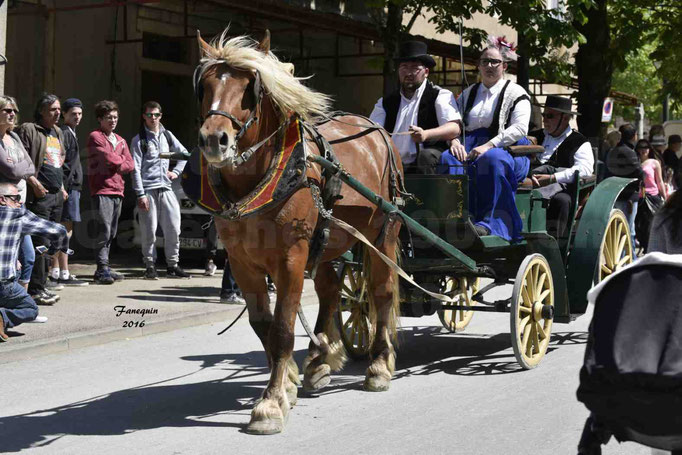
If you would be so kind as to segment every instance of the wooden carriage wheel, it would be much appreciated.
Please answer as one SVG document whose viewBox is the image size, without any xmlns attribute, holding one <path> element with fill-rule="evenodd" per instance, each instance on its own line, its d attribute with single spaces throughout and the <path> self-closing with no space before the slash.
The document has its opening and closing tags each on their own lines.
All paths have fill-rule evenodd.
<svg viewBox="0 0 682 455">
<path fill-rule="evenodd" d="M 526 257 L 519 268 L 514 284 L 510 310 L 510 322 L 512 345 L 517 362 L 525 369 L 531 369 L 536 367 L 544 356 L 550 341 L 552 324 L 554 312 L 554 288 L 551 270 L 547 261 L 541 254 L 533 254 Z"/>
<path fill-rule="evenodd" d="M 443 294 L 450 296 L 456 297 L 456 304 L 459 305 L 471 307 L 475 305 L 475 301 L 470 298 L 479 291 L 480 279 L 476 277 L 473 281 L 467 278 L 460 278 L 446 277 Z M 438 314 L 442 324 L 445 328 L 451 332 L 459 332 L 464 330 L 468 325 L 473 317 L 474 311 L 462 310 L 439 310 Z"/>
<path fill-rule="evenodd" d="M 368 357 L 370 345 L 371 326 L 369 316 L 369 304 L 366 281 L 362 274 L 362 268 L 345 263 L 340 268 L 339 273 L 341 299 L 337 314 L 337 322 L 343 344 L 350 357 L 356 359 L 363 359 Z"/>
<path fill-rule="evenodd" d="M 634 253 L 631 238 L 631 234 L 626 216 L 621 210 L 615 209 L 612 211 L 601 243 L 596 281 L 600 282 L 624 266 L 633 262 Z"/>
</svg>

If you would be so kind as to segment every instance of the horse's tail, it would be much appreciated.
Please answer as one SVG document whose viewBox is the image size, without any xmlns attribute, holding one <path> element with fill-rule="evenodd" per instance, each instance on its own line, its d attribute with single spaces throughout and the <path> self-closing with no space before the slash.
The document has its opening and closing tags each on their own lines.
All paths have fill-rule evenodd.
<svg viewBox="0 0 682 455">
<path fill-rule="evenodd" d="M 400 310 L 399 276 L 395 270 L 390 269 L 390 285 L 392 292 L 392 297 L 390 311 L 386 325 L 390 339 L 392 340 L 394 345 L 398 345 L 398 339 L 397 335 L 399 326 Z M 369 346 L 373 345 L 376 334 L 377 318 L 378 317 L 376 304 L 373 292 L 368 292 L 369 313 L 368 315 L 371 325 Z M 364 245 L 363 250 L 363 260 L 362 275 L 365 279 L 366 283 L 372 283 L 372 270 L 370 258 L 370 249 Z M 396 238 L 395 249 L 395 258 L 394 262 L 400 267 L 401 257 L 400 241 Z"/>
</svg>

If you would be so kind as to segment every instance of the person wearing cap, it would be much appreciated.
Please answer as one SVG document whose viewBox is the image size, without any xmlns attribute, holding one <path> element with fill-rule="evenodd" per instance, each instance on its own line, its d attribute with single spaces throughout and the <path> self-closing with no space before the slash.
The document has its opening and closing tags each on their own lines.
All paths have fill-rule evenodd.
<svg viewBox="0 0 682 455">
<path fill-rule="evenodd" d="M 448 142 L 458 136 L 460 132 L 459 122 L 460 117 L 455 105 L 455 100 L 452 93 L 435 85 L 428 80 L 429 71 L 435 66 L 435 61 L 427 52 L 427 44 L 417 41 L 409 41 L 401 44 L 397 58 L 400 89 L 378 100 L 369 118 L 381 125 L 389 132 L 393 134 L 393 140 L 400 154 L 405 173 L 416 173 L 433 174 L 442 152 L 449 147 Z"/>
<path fill-rule="evenodd" d="M 679 188 L 682 184 L 682 139 L 680 135 L 675 134 L 668 137 L 668 148 L 664 151 L 663 156 L 664 164 L 666 168 L 672 169 L 673 173 L 673 183 L 675 188 Z"/>
<path fill-rule="evenodd" d="M 540 191 L 549 201 L 547 212 L 547 229 L 549 233 L 557 238 L 565 237 L 569 222 L 569 217 L 572 201 L 569 184 L 574 181 L 574 175 L 577 170 L 580 177 L 587 177 L 593 174 L 594 166 L 594 155 L 590 143 L 586 137 L 570 127 L 569 123 L 573 115 L 580 115 L 571 110 L 572 103 L 570 98 L 550 94 L 546 99 L 543 115 L 543 129 L 530 134 L 536 137 L 545 150 L 538 158 L 540 165 L 531 171 L 531 178 L 534 187 L 541 187 Z"/>
<path fill-rule="evenodd" d="M 468 173 L 472 187 L 469 191 L 469 211 L 478 235 L 495 235 L 510 241 L 520 240 L 523 223 L 515 203 L 515 193 L 519 183 L 527 176 L 530 165 L 528 157 L 513 157 L 505 148 L 512 145 L 530 145 L 526 137 L 531 117 L 530 99 L 526 91 L 519 85 L 503 78 L 508 62 L 518 59 L 514 46 L 503 37 L 489 36 L 486 47 L 481 54 L 478 65 L 481 82 L 466 88 L 457 101 L 464 126 L 463 141 L 453 140 L 449 152 L 441 155 L 441 172 L 453 174 Z M 461 166 L 467 164 L 466 169 Z"/>
<path fill-rule="evenodd" d="M 63 205 L 60 222 L 65 226 L 69 240 L 72 236 L 74 222 L 81 222 L 80 206 L 80 197 L 83 179 L 83 172 L 80 157 L 78 140 L 76 134 L 76 128 L 82 120 L 82 102 L 75 98 L 69 98 L 62 105 L 62 115 L 64 123 L 61 129 L 63 134 L 65 153 L 65 158 L 62 170 L 64 175 L 63 183 L 68 196 Z M 86 281 L 80 280 L 70 273 L 68 263 L 68 255 L 58 252 L 52 259 L 49 278 L 52 282 L 70 286 L 84 286 L 88 284 Z"/>
</svg>

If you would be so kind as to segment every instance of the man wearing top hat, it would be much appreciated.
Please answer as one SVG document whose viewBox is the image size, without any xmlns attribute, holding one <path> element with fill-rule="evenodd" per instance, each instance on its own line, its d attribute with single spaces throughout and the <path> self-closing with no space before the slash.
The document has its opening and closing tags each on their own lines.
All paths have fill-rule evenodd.
<svg viewBox="0 0 682 455">
<path fill-rule="evenodd" d="M 435 66 L 435 61 L 427 52 L 427 44 L 417 41 L 409 41 L 402 44 L 399 49 L 399 55 L 397 59 L 400 89 L 378 100 L 370 116 L 372 120 L 383 126 L 388 131 L 393 134 L 393 140 L 399 151 L 406 173 L 418 173 L 433 174 L 442 152 L 449 147 L 448 141 L 460 135 L 460 116 L 452 93 L 433 84 L 428 80 L 429 70 Z"/>
<path fill-rule="evenodd" d="M 594 170 L 594 156 L 591 145 L 586 137 L 571 128 L 569 122 L 573 115 L 580 115 L 571 110 L 571 99 L 559 96 L 549 95 L 546 100 L 542 116 L 543 120 L 543 130 L 531 133 L 546 150 L 538 158 L 540 165 L 531 170 L 531 177 L 534 186 L 541 187 L 541 194 L 550 200 L 547 212 L 548 232 L 559 238 L 565 236 L 568 226 L 572 199 L 567 187 L 573 181 L 575 171 L 579 172 L 580 177 L 586 177 L 592 175 Z"/>
</svg>

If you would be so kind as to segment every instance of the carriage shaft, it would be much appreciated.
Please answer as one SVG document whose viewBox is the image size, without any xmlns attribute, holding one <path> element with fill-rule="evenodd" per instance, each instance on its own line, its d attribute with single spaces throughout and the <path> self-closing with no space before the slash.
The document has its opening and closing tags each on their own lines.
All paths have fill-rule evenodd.
<svg viewBox="0 0 682 455">
<path fill-rule="evenodd" d="M 477 267 L 476 262 L 457 248 L 451 245 L 433 233 L 380 196 L 370 190 L 346 171 L 339 165 L 325 159 L 317 155 L 309 155 L 308 159 L 321 166 L 333 174 L 336 174 L 341 180 L 375 205 L 386 214 L 394 214 L 399 216 L 413 234 L 432 244 L 448 256 L 458 261 L 463 266 L 470 271 L 476 271 Z"/>
</svg>

